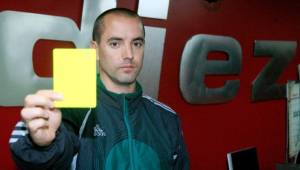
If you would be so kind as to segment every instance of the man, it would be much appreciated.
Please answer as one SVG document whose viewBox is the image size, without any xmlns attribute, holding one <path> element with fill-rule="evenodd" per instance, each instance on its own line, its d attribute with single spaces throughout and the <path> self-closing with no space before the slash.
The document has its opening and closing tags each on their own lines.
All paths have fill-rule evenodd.
<svg viewBox="0 0 300 170">
<path fill-rule="evenodd" d="M 115 8 L 105 12 L 96 19 L 93 32 L 93 40 L 90 45 L 96 49 L 99 62 L 99 74 L 97 82 L 97 107 L 93 109 L 66 109 L 60 110 L 53 107 L 53 102 L 57 100 L 63 100 L 62 96 L 50 90 L 42 90 L 25 98 L 25 105 L 21 112 L 23 122 L 17 125 L 16 129 L 27 127 L 28 134 L 24 136 L 14 136 L 14 131 L 9 144 L 14 158 L 19 167 L 26 169 L 69 169 L 73 159 L 72 168 L 88 170 L 93 169 L 106 169 L 129 170 L 142 169 L 148 170 L 165 169 L 189 169 L 189 162 L 181 131 L 178 117 L 173 110 L 149 97 L 142 96 L 142 88 L 136 80 L 142 66 L 144 51 L 145 35 L 144 26 L 139 16 L 131 10 L 120 8 Z"/>
</svg>

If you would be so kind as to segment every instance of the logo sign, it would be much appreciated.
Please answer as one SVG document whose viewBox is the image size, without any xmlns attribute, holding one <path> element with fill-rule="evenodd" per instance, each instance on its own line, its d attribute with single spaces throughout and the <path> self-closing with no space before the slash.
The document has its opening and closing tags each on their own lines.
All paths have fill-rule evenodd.
<svg viewBox="0 0 300 170">
<path fill-rule="evenodd" d="M 108 9 L 116 7 L 116 0 L 84 0 L 80 28 L 78 28 L 75 22 L 69 18 L 25 12 L 9 11 L 0 12 L 0 57 L 0 106 L 22 106 L 24 98 L 27 94 L 33 93 L 40 89 L 47 89 L 52 88 L 52 78 L 47 78 L 39 77 L 35 72 L 33 68 L 32 55 L 33 49 L 35 44 L 39 39 L 64 41 L 73 42 L 77 48 L 85 48 L 89 47 L 92 31 L 94 21 L 98 15 Z M 155 98 L 157 97 L 159 82 L 163 50 L 166 28 L 146 27 L 146 40 L 144 66 L 138 79 L 144 87 L 145 93 Z M 169 1 L 167 0 L 163 8 L 159 8 L 161 15 L 157 16 L 155 4 L 149 4 L 145 1 L 141 0 L 138 8 L 143 8 L 146 4 L 150 10 L 146 14 L 139 10 L 144 17 L 159 18 L 167 18 L 163 15 L 167 13 Z M 152 86 L 145 86 L 150 84 Z"/>
<path fill-rule="evenodd" d="M 35 44 L 39 39 L 65 41 L 73 42 L 77 48 L 87 48 L 91 39 L 91 34 L 94 21 L 99 14 L 108 9 L 116 7 L 116 0 L 84 0 L 80 28 L 78 28 L 74 21 L 68 18 L 24 12 L 10 11 L 6 11 L 0 12 L 0 81 L 0 106 L 21 106 L 26 95 L 34 92 L 40 89 L 47 89 L 52 88 L 52 78 L 45 78 L 37 76 L 33 69 L 32 56 L 32 52 Z M 242 50 L 238 41 L 231 37 L 205 34 L 198 34 L 193 36 L 187 42 L 183 50 L 180 66 L 180 86 L 181 94 L 188 103 L 195 104 L 210 104 L 227 102 L 231 100 L 236 96 L 240 86 L 240 80 L 227 80 L 224 86 L 216 88 L 208 88 L 203 80 L 206 75 L 239 75 L 242 68 Z M 254 42 L 254 57 L 269 56 L 270 60 L 252 83 L 252 101 L 260 101 L 284 98 L 286 93 L 286 84 L 277 84 L 276 81 L 295 56 L 297 45 L 297 41 L 276 41 L 258 40 Z M 138 78 L 144 88 L 145 94 L 157 98 L 159 86 L 162 58 L 166 32 L 166 28 L 150 27 L 146 26 L 146 41 L 144 63 L 143 68 Z M 144 17 L 160 19 L 167 19 L 169 3 L 169 0 L 140 0 L 138 6 L 138 14 Z M 223 52 L 228 56 L 228 60 L 210 60 L 206 58 L 210 52 Z"/>
</svg>

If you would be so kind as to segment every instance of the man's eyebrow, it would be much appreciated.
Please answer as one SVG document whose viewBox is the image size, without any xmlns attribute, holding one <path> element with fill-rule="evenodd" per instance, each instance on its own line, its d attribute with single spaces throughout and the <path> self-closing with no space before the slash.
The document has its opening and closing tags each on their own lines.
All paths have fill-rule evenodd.
<svg viewBox="0 0 300 170">
<path fill-rule="evenodd" d="M 108 39 L 107 42 L 112 41 L 121 41 L 122 39 L 123 38 L 116 37 L 112 37 Z"/>
<path fill-rule="evenodd" d="M 132 40 L 135 41 L 140 41 L 144 42 L 146 40 L 142 37 L 138 37 Z"/>
<path fill-rule="evenodd" d="M 119 37 L 112 37 L 108 39 L 107 42 L 114 41 L 122 41 L 123 39 Z M 138 38 L 134 38 L 133 41 L 140 41 L 144 42 L 145 41 L 144 37 L 136 37 Z"/>
</svg>

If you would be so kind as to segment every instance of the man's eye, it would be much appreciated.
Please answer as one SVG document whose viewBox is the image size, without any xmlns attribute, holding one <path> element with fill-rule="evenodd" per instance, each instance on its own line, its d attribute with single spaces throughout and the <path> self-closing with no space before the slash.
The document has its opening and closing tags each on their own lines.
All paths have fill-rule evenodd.
<svg viewBox="0 0 300 170">
<path fill-rule="evenodd" d="M 134 42 L 134 44 L 133 42 L 134 46 L 139 47 L 141 47 L 145 44 L 142 42 Z"/>
<path fill-rule="evenodd" d="M 110 47 L 115 48 L 119 47 L 119 43 L 117 42 L 110 42 L 109 45 Z"/>
</svg>

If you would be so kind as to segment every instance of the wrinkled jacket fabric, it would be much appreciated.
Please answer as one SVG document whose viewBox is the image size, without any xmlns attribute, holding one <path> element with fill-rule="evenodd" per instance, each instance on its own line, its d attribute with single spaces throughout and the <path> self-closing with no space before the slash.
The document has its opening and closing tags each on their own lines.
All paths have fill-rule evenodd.
<svg viewBox="0 0 300 170">
<path fill-rule="evenodd" d="M 178 117 L 173 110 L 161 103 L 147 96 L 142 96 L 142 87 L 137 83 L 136 92 L 128 94 L 116 94 L 107 90 L 98 77 L 97 84 L 97 107 L 93 109 L 62 109 L 63 119 L 63 123 L 57 132 L 57 136 L 51 145 L 44 147 L 35 146 L 28 135 L 23 136 L 11 136 L 16 139 L 10 143 L 12 154 L 17 164 L 24 169 L 70 169 L 72 160 L 75 154 L 78 153 L 76 161 L 74 164 L 78 170 L 100 169 L 107 170 L 169 170 L 173 169 L 184 170 L 189 169 L 189 162 L 185 145 L 183 139 Z M 80 128 L 82 133 L 80 139 L 78 136 Z M 90 110 L 90 115 L 86 115 Z M 86 120 L 83 126 L 84 118 Z"/>
</svg>

